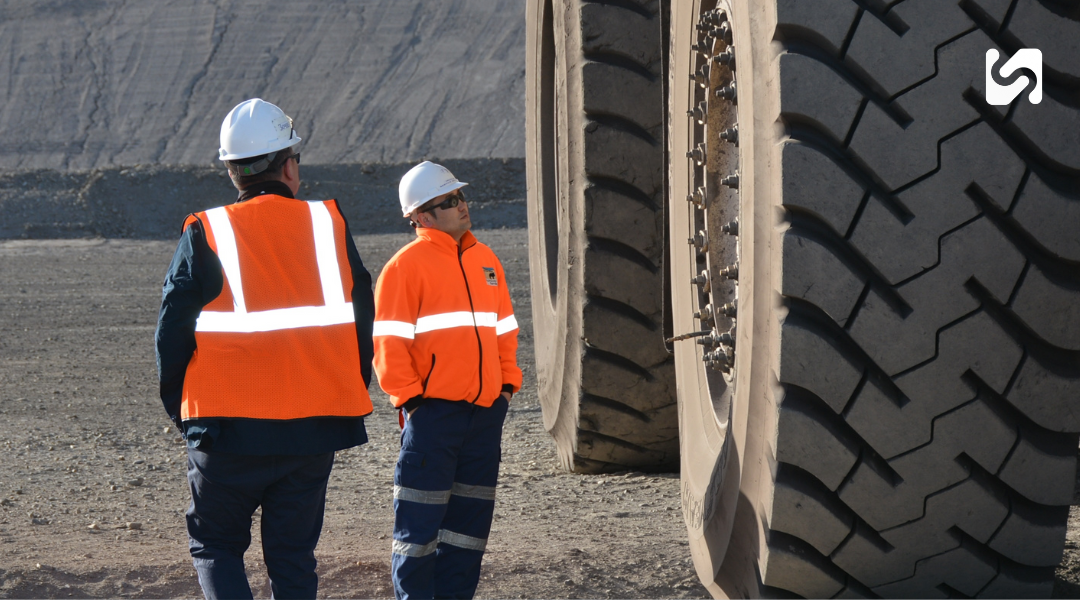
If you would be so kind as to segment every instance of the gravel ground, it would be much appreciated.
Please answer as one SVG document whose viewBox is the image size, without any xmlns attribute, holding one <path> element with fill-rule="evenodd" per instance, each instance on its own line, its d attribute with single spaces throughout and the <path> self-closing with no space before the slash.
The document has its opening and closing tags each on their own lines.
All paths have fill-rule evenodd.
<svg viewBox="0 0 1080 600">
<path fill-rule="evenodd" d="M 201 595 L 187 554 L 183 515 L 188 502 L 183 445 L 157 400 L 153 353 L 153 333 L 161 280 L 175 244 L 167 241 L 80 239 L 0 241 L 0 447 L 6 455 L 0 466 L 0 597 L 193 597 Z M 525 386 L 513 402 L 504 437 L 504 457 L 494 524 L 478 598 L 544 598 L 707 597 L 691 566 L 680 509 L 678 476 L 629 473 L 601 476 L 580 476 L 559 471 L 553 443 L 544 429 L 536 396 L 525 230 L 479 230 L 478 237 L 493 247 L 505 263 L 521 329 L 519 361 L 525 372 Z M 393 467 L 399 445 L 396 418 L 384 393 L 374 392 L 375 412 L 368 420 L 370 444 L 340 453 L 330 482 L 326 520 L 318 552 L 324 597 L 392 597 L 389 575 Z M 373 274 L 411 236 L 406 233 L 357 235 L 357 246 Z M 257 529 L 248 572 L 257 595 L 269 597 L 269 586 L 259 557 Z"/>
</svg>

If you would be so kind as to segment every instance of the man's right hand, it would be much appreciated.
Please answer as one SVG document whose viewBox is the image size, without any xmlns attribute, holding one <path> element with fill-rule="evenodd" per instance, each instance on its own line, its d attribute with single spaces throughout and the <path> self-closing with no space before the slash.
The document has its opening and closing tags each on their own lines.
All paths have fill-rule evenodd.
<svg viewBox="0 0 1080 600">
<path fill-rule="evenodd" d="M 403 408 L 406 413 L 406 416 L 410 418 L 417 408 L 421 405 L 424 400 L 423 395 L 418 395 L 411 398 L 400 407 Z"/>
</svg>

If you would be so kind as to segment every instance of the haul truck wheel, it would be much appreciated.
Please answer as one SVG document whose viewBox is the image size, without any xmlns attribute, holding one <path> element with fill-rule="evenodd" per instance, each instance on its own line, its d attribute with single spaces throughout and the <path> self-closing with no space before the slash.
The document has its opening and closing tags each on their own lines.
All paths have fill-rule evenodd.
<svg viewBox="0 0 1080 600">
<path fill-rule="evenodd" d="M 878 1 L 674 2 L 671 8 L 669 212 L 673 327 L 676 333 L 700 334 L 675 342 L 684 511 L 697 573 L 716 596 L 897 597 L 1049 597 L 1062 552 L 1075 475 L 1080 407 L 1080 153 L 1073 142 L 1080 125 L 1076 14 L 1047 1 Z M 988 48 L 1008 57 L 1024 46 L 1043 49 L 1043 100 L 1035 106 L 1027 100 L 1034 83 L 1009 106 L 989 105 L 983 72 Z"/>
<path fill-rule="evenodd" d="M 664 149 L 661 21 L 658 2 L 595 3 L 576 0 L 531 0 L 527 6 L 527 164 L 532 297 L 539 393 L 545 425 L 555 438 L 563 467 L 580 473 L 625 470 L 674 470 L 678 464 L 678 436 L 673 361 L 664 344 L 662 329 Z"/>
</svg>

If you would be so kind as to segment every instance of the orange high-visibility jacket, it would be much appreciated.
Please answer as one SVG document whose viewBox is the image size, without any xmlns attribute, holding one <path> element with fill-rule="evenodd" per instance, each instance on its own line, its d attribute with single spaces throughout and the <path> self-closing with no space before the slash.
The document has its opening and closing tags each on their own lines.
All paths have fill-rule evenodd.
<svg viewBox="0 0 1080 600">
<path fill-rule="evenodd" d="M 195 326 L 196 349 L 186 369 L 181 407 L 181 419 L 222 417 L 282 420 L 315 417 L 355 417 L 369 414 L 373 407 L 362 377 L 352 301 L 353 280 L 346 249 L 346 224 L 335 201 L 301 201 L 270 194 L 239 203 L 198 213 L 185 220 L 185 229 L 197 220 L 201 223 L 210 247 L 221 262 L 224 283 L 220 294 L 202 309 Z"/>
<path fill-rule="evenodd" d="M 416 239 L 400 250 L 384 267 L 377 281 L 375 295 L 376 313 L 373 331 L 375 354 L 373 362 L 381 386 L 399 407 L 414 396 L 469 402 L 489 407 L 500 394 L 503 384 L 510 384 L 516 393 L 522 382 L 522 374 L 516 363 L 518 329 L 503 268 L 493 251 L 467 231 L 462 238 L 460 248 L 450 235 L 433 229 L 420 228 Z"/>
</svg>

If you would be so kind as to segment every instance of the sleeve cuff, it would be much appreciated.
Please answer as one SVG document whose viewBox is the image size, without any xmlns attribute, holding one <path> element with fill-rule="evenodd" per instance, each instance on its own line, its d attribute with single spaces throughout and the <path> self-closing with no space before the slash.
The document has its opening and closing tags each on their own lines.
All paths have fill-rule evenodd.
<svg viewBox="0 0 1080 600">
<path fill-rule="evenodd" d="M 410 411 L 425 403 L 427 399 L 420 395 L 418 395 L 411 398 L 398 407 L 407 411 Z"/>
<path fill-rule="evenodd" d="M 511 397 L 513 396 L 514 392 L 514 386 L 511 384 L 503 384 L 501 390 L 501 392 L 505 392 L 510 393 Z"/>
</svg>

